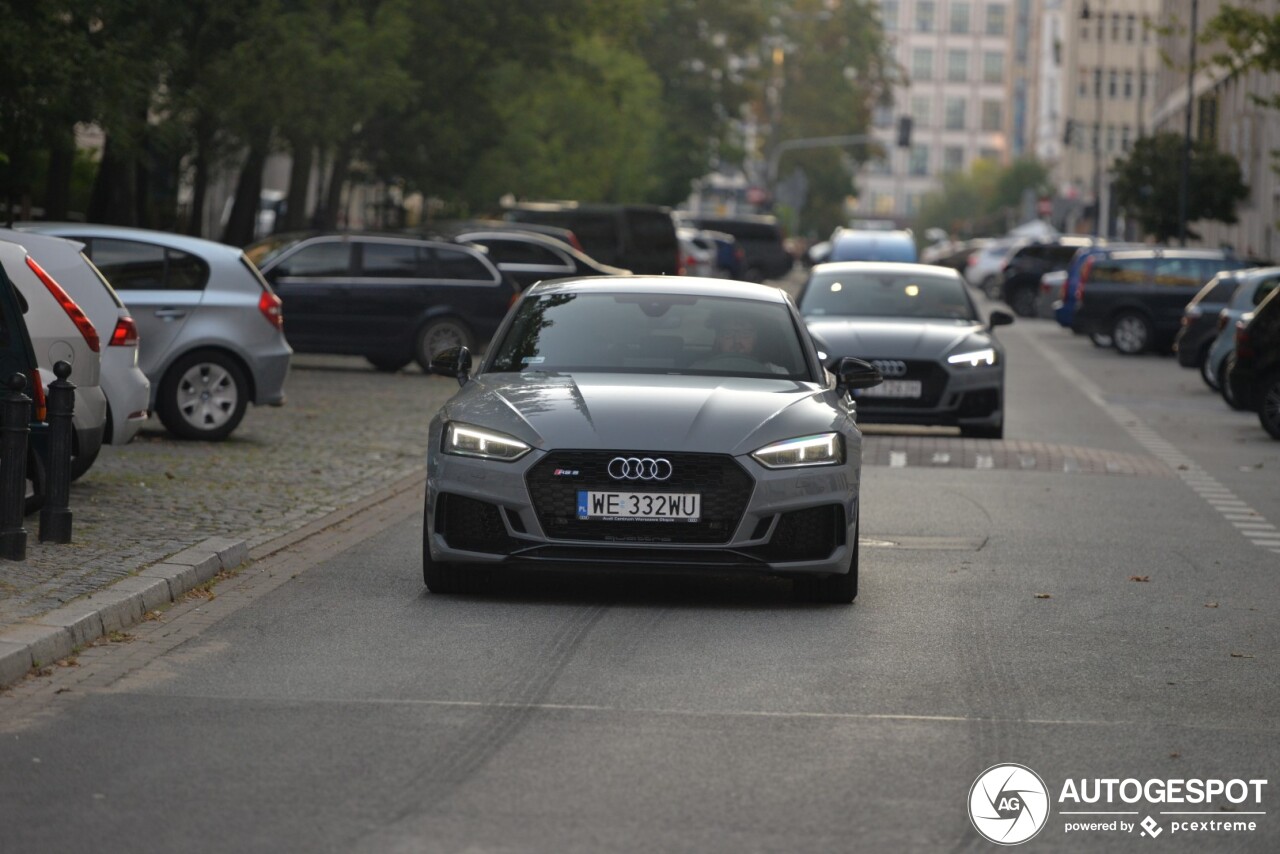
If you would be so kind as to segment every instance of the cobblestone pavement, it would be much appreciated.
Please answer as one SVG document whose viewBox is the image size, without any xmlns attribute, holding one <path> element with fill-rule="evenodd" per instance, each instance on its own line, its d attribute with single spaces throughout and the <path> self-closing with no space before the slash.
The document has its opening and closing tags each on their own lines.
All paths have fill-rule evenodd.
<svg viewBox="0 0 1280 854">
<path fill-rule="evenodd" d="M 415 368 L 394 374 L 378 373 L 359 358 L 296 356 L 287 385 L 288 402 L 282 408 L 250 407 L 242 424 L 225 443 L 175 441 L 153 418 L 134 442 L 123 447 L 105 446 L 94 467 L 72 486 L 70 506 L 75 516 L 72 545 L 39 544 L 37 516 L 27 517 L 28 556 L 24 562 L 0 561 L 0 629 L 60 606 L 212 536 L 234 536 L 255 546 L 316 520 L 425 467 L 427 423 L 436 409 L 459 388 L 453 379 L 425 376 Z"/>
</svg>

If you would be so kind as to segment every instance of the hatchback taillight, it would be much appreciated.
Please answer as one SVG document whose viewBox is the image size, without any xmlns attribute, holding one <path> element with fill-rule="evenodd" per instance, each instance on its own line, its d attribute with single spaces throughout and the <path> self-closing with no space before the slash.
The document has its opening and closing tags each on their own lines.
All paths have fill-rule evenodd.
<svg viewBox="0 0 1280 854">
<path fill-rule="evenodd" d="M 1236 355 L 1237 359 L 1251 359 L 1254 355 L 1250 339 L 1247 322 L 1243 320 L 1237 320 L 1235 328 L 1235 335 Z"/>
<path fill-rule="evenodd" d="M 109 341 L 108 346 L 136 346 L 138 342 L 138 335 L 136 325 L 132 317 L 126 316 L 119 319 Z"/>
<path fill-rule="evenodd" d="M 283 330 L 282 300 L 274 293 L 264 290 L 259 299 L 258 308 L 269 323 L 279 330 Z"/>
<path fill-rule="evenodd" d="M 92 352 L 96 353 L 100 352 L 100 341 L 95 327 L 79 306 L 52 277 L 47 274 L 33 258 L 27 256 L 26 260 L 29 267 L 49 291 L 75 325 Z"/>
</svg>

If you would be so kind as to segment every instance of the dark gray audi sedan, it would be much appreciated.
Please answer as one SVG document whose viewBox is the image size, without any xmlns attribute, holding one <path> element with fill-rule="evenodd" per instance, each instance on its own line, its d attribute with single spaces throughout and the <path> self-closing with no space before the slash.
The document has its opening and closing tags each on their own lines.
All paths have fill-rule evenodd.
<svg viewBox="0 0 1280 854">
<path fill-rule="evenodd" d="M 801 293 L 798 306 L 811 332 L 833 359 L 853 355 L 870 361 L 885 376 L 882 385 L 857 392 L 861 422 L 958 426 L 963 436 L 1003 438 L 1005 353 L 992 328 L 1014 322 L 1009 313 L 994 310 L 984 325 L 962 279 L 955 270 L 939 266 L 901 263 L 847 262 L 815 265 Z"/>
<path fill-rule="evenodd" d="M 843 360 L 834 375 L 825 369 L 794 305 L 780 289 L 708 279 L 639 277 L 560 280 L 527 289 L 502 323 L 484 359 L 474 366 L 467 348 L 446 349 L 433 360 L 434 372 L 457 377 L 462 387 L 430 423 L 423 559 L 424 581 L 433 593 L 469 592 L 500 568 L 572 567 L 747 572 L 792 576 L 801 592 L 820 601 L 851 602 L 857 594 L 861 440 L 851 390 L 873 387 L 881 380 L 875 368 L 859 359 Z"/>
</svg>

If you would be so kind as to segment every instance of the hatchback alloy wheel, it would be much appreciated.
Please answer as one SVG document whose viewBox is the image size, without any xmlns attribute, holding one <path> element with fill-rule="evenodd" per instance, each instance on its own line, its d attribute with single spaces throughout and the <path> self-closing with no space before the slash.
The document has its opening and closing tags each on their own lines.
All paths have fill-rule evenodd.
<svg viewBox="0 0 1280 854">
<path fill-rule="evenodd" d="M 441 318 L 427 323 L 418 334 L 415 358 L 424 371 L 430 373 L 431 360 L 434 355 L 444 350 L 457 347 L 473 347 L 471 332 L 459 321 L 452 318 Z"/>
<path fill-rule="evenodd" d="M 1147 347 L 1150 336 L 1150 330 L 1149 325 L 1143 317 L 1130 313 L 1126 313 L 1119 316 L 1114 322 L 1112 337 L 1115 349 L 1122 354 L 1133 355 L 1143 352 Z"/>
<path fill-rule="evenodd" d="M 160 390 L 157 409 L 162 421 L 169 430 L 179 437 L 204 440 L 222 440 L 239 425 L 247 406 L 248 384 L 241 369 L 229 356 L 213 351 L 191 353 L 177 362 L 166 374 Z"/>
</svg>

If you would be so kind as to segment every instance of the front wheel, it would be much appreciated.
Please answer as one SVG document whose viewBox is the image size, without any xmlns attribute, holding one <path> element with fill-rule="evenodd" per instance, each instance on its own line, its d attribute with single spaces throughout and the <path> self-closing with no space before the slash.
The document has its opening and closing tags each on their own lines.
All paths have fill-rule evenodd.
<svg viewBox="0 0 1280 854">
<path fill-rule="evenodd" d="M 473 338 L 469 329 L 460 321 L 453 318 L 439 318 L 427 322 L 420 330 L 416 339 L 415 358 L 424 372 L 431 373 L 431 360 L 434 355 L 444 350 L 455 347 L 474 347 Z"/>
<path fill-rule="evenodd" d="M 228 355 L 215 351 L 198 351 L 186 355 L 173 364 L 165 374 L 158 393 L 157 411 L 161 421 L 169 431 L 179 438 L 212 441 L 224 440 L 237 427 L 244 415 L 248 403 L 249 387 L 244 372 L 237 362 Z"/>
<path fill-rule="evenodd" d="M 1236 411 L 1245 411 L 1246 407 L 1236 398 L 1233 388 L 1229 380 L 1229 375 L 1235 360 L 1235 356 L 1233 352 L 1224 359 L 1219 369 L 1219 385 L 1218 389 L 1221 395 L 1230 408 Z"/>
<path fill-rule="evenodd" d="M 1280 373 L 1273 373 L 1259 386 L 1258 409 L 1259 418 L 1263 427 L 1272 438 L 1280 441 Z"/>
<path fill-rule="evenodd" d="M 1016 315 L 1023 317 L 1034 317 L 1036 314 L 1036 296 L 1033 290 L 1025 288 L 1020 288 L 1010 295 L 1010 304 Z"/>
<path fill-rule="evenodd" d="M 1115 349 L 1123 355 L 1136 355 L 1145 351 L 1149 346 L 1151 334 L 1150 325 L 1146 318 L 1138 314 L 1130 312 L 1126 312 L 1117 316 L 1113 322 L 1112 337 Z"/>
</svg>

